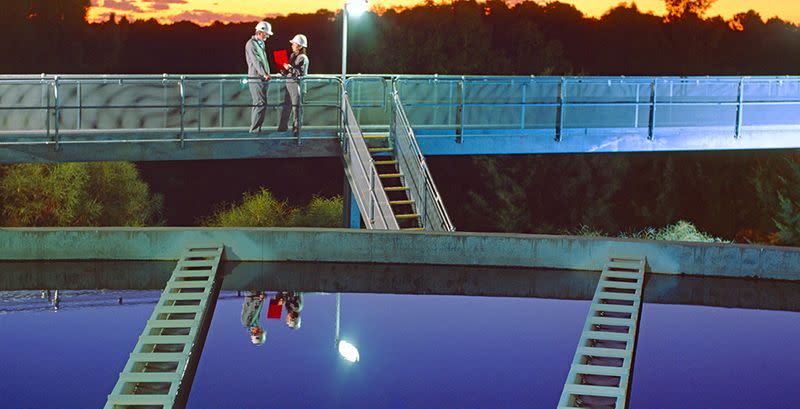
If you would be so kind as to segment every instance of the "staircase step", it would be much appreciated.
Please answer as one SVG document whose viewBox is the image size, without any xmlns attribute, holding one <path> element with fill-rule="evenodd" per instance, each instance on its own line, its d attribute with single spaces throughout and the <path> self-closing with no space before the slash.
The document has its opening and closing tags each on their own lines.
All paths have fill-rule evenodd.
<svg viewBox="0 0 800 409">
<path fill-rule="evenodd" d="M 394 151 L 393 150 L 393 148 L 368 148 L 368 151 L 371 153 L 390 152 Z"/>
<path fill-rule="evenodd" d="M 419 218 L 419 214 L 399 214 L 395 216 L 397 220 L 404 219 L 408 219 Z"/>
<path fill-rule="evenodd" d="M 386 139 L 390 136 L 387 134 L 363 134 L 363 138 L 366 139 Z"/>
<path fill-rule="evenodd" d="M 399 178 L 403 176 L 403 174 L 401 173 L 390 173 L 388 174 L 378 174 L 379 178 Z"/>
<path fill-rule="evenodd" d="M 408 191 L 409 189 L 408 187 L 400 186 L 398 187 L 385 187 L 384 190 L 388 192 L 404 191 Z"/>
<path fill-rule="evenodd" d="M 400 230 L 411 231 L 422 231 L 425 229 L 421 227 L 414 227 L 412 228 L 403 228 Z"/>
<path fill-rule="evenodd" d="M 416 201 L 412 200 L 398 200 L 396 201 L 389 201 L 390 205 L 409 205 L 414 203 Z"/>
<path fill-rule="evenodd" d="M 374 161 L 374 164 L 377 165 L 395 165 L 398 163 L 397 160 L 382 160 L 380 161 Z"/>
</svg>

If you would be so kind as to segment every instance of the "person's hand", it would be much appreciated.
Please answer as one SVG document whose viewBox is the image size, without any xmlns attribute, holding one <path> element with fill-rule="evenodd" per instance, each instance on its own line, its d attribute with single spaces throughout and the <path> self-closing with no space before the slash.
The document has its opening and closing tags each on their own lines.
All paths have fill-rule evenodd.
<svg viewBox="0 0 800 409">
<path fill-rule="evenodd" d="M 289 69 L 291 68 L 291 65 L 287 63 L 284 63 L 283 65 L 284 69 L 288 70 Z"/>
<path fill-rule="evenodd" d="M 269 74 L 265 74 L 264 76 L 264 80 L 267 81 L 269 81 L 271 78 Z"/>
</svg>

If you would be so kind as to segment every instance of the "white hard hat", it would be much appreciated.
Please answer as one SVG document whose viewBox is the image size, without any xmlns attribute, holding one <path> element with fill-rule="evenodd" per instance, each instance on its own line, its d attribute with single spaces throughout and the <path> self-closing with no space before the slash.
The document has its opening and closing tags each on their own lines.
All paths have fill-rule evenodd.
<svg viewBox="0 0 800 409">
<path fill-rule="evenodd" d="M 273 35 L 271 23 L 265 21 L 261 21 L 256 25 L 255 30 L 256 32 L 261 31 L 262 31 L 269 35 Z"/>
<path fill-rule="evenodd" d="M 290 42 L 298 45 L 305 48 L 308 48 L 308 42 L 306 36 L 302 34 L 298 34 L 294 36 L 294 37 Z"/>
</svg>

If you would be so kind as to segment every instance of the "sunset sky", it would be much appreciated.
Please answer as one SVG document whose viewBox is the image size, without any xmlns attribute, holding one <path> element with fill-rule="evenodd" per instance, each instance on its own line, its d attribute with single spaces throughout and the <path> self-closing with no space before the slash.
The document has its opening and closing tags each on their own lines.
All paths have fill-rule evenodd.
<svg viewBox="0 0 800 409">
<path fill-rule="evenodd" d="M 93 7 L 89 10 L 89 21 L 104 20 L 110 11 L 119 15 L 126 15 L 132 19 L 155 17 L 162 22 L 188 20 L 203 24 L 207 24 L 217 20 L 225 22 L 254 21 L 270 15 L 280 14 L 313 12 L 323 8 L 334 10 L 340 8 L 343 1 L 319 0 L 120 0 L 92 0 Z M 755 2 L 751 0 L 718 0 L 711 10 L 710 15 L 721 15 L 727 19 L 738 12 L 754 9 L 765 18 L 776 16 L 794 22 L 800 22 L 800 0 L 762 0 Z M 600 16 L 611 7 L 623 1 L 619 0 L 561 0 L 562 2 L 574 4 L 587 15 Z M 664 0 L 639 0 L 635 2 L 641 10 L 652 11 L 657 14 L 664 14 Z M 384 7 L 415 5 L 420 0 L 371 0 L 369 4 Z"/>
</svg>

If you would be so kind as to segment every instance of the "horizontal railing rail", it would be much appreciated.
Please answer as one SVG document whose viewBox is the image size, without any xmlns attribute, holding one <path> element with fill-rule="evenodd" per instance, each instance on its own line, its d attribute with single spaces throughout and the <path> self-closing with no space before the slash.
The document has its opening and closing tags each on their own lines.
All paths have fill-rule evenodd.
<svg viewBox="0 0 800 409">
<path fill-rule="evenodd" d="M 393 83 L 392 94 L 393 103 L 392 108 L 393 117 L 391 129 L 391 135 L 395 143 L 400 171 L 406 178 L 406 185 L 410 188 L 410 192 L 415 203 L 415 207 L 420 217 L 422 227 L 427 230 L 440 231 L 454 231 L 455 229 L 450 219 L 424 157 L 415 137 L 414 132 L 407 118 L 401 100 Z"/>
<path fill-rule="evenodd" d="M 345 172 L 354 195 L 365 226 L 369 229 L 399 230 L 399 226 L 395 218 L 382 183 L 353 111 L 346 94 L 343 98 L 343 130 L 342 151 L 345 168 Z"/>
</svg>

